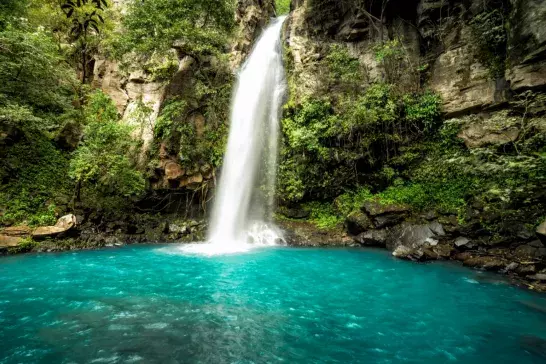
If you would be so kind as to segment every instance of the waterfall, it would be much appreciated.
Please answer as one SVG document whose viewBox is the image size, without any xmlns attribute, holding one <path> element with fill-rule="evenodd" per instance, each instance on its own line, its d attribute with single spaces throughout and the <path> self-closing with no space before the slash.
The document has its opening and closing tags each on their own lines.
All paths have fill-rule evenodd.
<svg viewBox="0 0 546 364">
<path fill-rule="evenodd" d="M 240 71 L 231 107 L 231 121 L 226 153 L 215 199 L 209 234 L 209 244 L 191 247 L 192 250 L 204 251 L 210 254 L 243 251 L 248 249 L 251 245 L 273 245 L 282 239 L 280 233 L 271 222 L 276 176 L 278 149 L 279 123 L 282 103 L 286 88 L 282 57 L 281 32 L 285 17 L 280 17 L 272 22 L 257 42 L 248 59 Z"/>
</svg>

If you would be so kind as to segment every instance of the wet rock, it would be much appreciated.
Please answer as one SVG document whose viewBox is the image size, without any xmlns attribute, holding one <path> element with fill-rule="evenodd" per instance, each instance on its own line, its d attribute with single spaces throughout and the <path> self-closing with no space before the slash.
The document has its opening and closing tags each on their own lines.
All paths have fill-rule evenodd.
<svg viewBox="0 0 546 364">
<path fill-rule="evenodd" d="M 345 222 L 347 231 L 351 234 L 355 236 L 367 231 L 374 226 L 372 222 L 368 216 L 362 212 L 356 210 L 347 217 Z"/>
<path fill-rule="evenodd" d="M 498 271 L 502 269 L 506 266 L 506 261 L 500 257 L 492 256 L 477 256 L 469 258 L 463 261 L 463 265 L 474 268 L 484 269 L 485 270 Z"/>
<path fill-rule="evenodd" d="M 539 240 L 525 245 L 521 245 L 515 249 L 514 254 L 518 259 L 538 259 L 542 258 L 546 256 L 546 249 Z"/>
<path fill-rule="evenodd" d="M 387 236 L 387 230 L 371 230 L 360 234 L 354 239 L 362 245 L 368 246 L 372 246 L 385 247 Z"/>
<path fill-rule="evenodd" d="M 430 240 L 444 235 L 443 229 L 439 223 L 432 223 L 424 225 L 416 225 L 408 223 L 403 223 L 390 230 L 386 245 L 389 250 L 394 251 L 397 247 L 401 245 L 412 248 L 417 248 L 425 244 L 429 243 Z"/>
<path fill-rule="evenodd" d="M 452 246 L 448 244 L 440 244 L 438 245 L 433 247 L 432 250 L 437 254 L 439 258 L 445 259 L 449 258 L 452 254 L 454 250 Z"/>
<path fill-rule="evenodd" d="M 546 281 L 546 273 L 538 273 L 540 274 L 531 275 L 527 276 L 528 279 L 542 281 Z"/>
<path fill-rule="evenodd" d="M 511 262 L 513 263 L 507 264 L 509 265 L 505 267 L 504 272 L 510 272 L 516 270 L 519 266 L 519 264 L 515 262 Z"/>
<path fill-rule="evenodd" d="M 392 253 L 392 255 L 398 258 L 407 258 L 413 253 L 413 249 L 410 248 L 406 246 L 401 245 L 394 249 L 394 250 Z"/>
<path fill-rule="evenodd" d="M 455 260 L 463 262 L 468 259 L 472 258 L 472 254 L 469 252 L 462 252 L 464 253 L 459 253 L 454 255 L 453 258 Z"/>
</svg>

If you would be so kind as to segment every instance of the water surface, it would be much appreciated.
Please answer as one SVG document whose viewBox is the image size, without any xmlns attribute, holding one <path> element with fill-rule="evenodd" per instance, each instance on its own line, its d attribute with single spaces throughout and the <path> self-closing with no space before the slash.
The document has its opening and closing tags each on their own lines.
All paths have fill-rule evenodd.
<svg viewBox="0 0 546 364">
<path fill-rule="evenodd" d="M 122 249 L 19 256 L 0 259 L 0 363 L 384 363 L 542 363 L 544 358 L 528 351 L 529 336 L 546 336 L 546 315 L 522 305 L 521 300 L 545 305 L 544 297 L 498 282 L 492 277 L 449 264 L 416 264 L 392 259 L 387 253 L 371 250 L 262 248 L 246 254 L 206 257 L 179 254 L 177 246 L 131 246 Z"/>
</svg>

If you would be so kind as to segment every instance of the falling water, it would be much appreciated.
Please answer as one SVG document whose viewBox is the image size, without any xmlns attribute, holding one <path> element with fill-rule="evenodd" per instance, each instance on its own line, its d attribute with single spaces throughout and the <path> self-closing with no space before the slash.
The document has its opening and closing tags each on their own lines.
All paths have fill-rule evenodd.
<svg viewBox="0 0 546 364">
<path fill-rule="evenodd" d="M 280 34 L 285 17 L 279 17 L 269 26 L 258 41 L 239 74 L 235 94 L 232 101 L 231 122 L 226 155 L 217 191 L 207 246 L 193 246 L 192 250 L 204 251 L 210 254 L 243 251 L 248 249 L 251 245 L 273 245 L 282 239 L 277 229 L 271 223 L 271 217 L 276 176 L 280 111 L 286 87 L 283 67 Z"/>
</svg>

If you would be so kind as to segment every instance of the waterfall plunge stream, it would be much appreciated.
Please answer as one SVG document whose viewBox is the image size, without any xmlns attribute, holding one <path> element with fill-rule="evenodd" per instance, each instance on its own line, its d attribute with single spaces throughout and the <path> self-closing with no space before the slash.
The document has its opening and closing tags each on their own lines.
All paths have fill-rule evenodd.
<svg viewBox="0 0 546 364">
<path fill-rule="evenodd" d="M 259 39 L 239 75 L 231 108 L 231 121 L 227 148 L 214 206 L 209 234 L 209 243 L 189 246 L 184 250 L 208 254 L 219 254 L 245 251 L 256 245 L 273 245 L 282 240 L 280 232 L 271 222 L 276 176 L 278 149 L 279 123 L 282 103 L 286 88 L 282 59 L 281 32 L 285 16 L 274 20 Z"/>
</svg>

